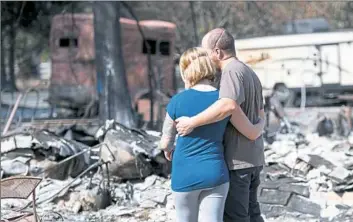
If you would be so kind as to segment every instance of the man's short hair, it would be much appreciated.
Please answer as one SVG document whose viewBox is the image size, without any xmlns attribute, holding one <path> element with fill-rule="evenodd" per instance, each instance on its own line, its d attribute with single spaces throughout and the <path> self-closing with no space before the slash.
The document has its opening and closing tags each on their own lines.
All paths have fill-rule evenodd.
<svg viewBox="0 0 353 222">
<path fill-rule="evenodd" d="M 232 35 L 226 30 L 222 28 L 217 28 L 208 32 L 205 37 L 207 36 L 207 40 L 206 45 L 207 43 L 207 48 L 214 49 L 214 48 L 218 48 L 224 51 L 228 54 L 234 54 L 235 56 L 235 50 L 234 39 Z"/>
</svg>

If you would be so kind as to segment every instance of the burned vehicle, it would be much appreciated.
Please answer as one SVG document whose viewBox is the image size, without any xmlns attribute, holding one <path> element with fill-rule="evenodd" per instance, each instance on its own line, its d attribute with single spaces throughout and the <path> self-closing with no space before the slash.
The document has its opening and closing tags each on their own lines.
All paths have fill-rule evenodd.
<svg viewBox="0 0 353 222">
<path fill-rule="evenodd" d="M 97 80 L 97 74 L 95 64 L 94 35 L 93 14 L 61 14 L 55 16 L 52 21 L 50 37 L 50 46 L 52 67 L 49 94 L 49 100 L 52 106 L 67 107 L 74 110 L 86 117 L 95 117 L 97 108 L 97 91 L 101 85 Z M 138 112 L 142 114 L 144 120 L 148 122 L 149 114 L 149 104 L 148 100 L 144 99 L 149 92 L 148 79 L 148 60 L 147 56 L 148 52 L 146 42 L 150 45 L 151 64 L 158 87 L 157 92 L 167 97 L 172 95 L 176 92 L 174 73 L 174 65 L 173 61 L 175 38 L 175 32 L 176 26 L 172 23 L 156 20 L 140 21 L 139 24 L 146 39 L 143 39 L 139 31 L 137 22 L 130 19 L 120 18 L 123 55 L 129 90 L 133 105 Z M 153 106 L 161 105 L 156 101 Z"/>
</svg>

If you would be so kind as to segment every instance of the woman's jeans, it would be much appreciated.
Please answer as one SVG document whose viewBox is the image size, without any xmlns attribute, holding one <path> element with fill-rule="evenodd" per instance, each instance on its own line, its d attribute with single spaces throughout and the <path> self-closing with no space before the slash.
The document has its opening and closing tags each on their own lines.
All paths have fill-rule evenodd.
<svg viewBox="0 0 353 222">
<path fill-rule="evenodd" d="M 174 196 L 177 222 L 196 222 L 200 221 L 204 222 L 223 222 L 223 215 L 225 203 L 227 196 L 229 187 L 229 183 L 225 183 L 216 187 L 198 190 L 187 192 L 173 192 Z M 200 213 L 200 220 L 198 219 Z"/>
</svg>

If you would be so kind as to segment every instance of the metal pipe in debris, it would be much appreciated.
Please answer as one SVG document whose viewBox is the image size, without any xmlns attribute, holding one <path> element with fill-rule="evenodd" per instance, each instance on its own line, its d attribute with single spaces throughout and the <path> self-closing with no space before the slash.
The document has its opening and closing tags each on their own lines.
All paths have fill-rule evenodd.
<svg viewBox="0 0 353 222">
<path fill-rule="evenodd" d="M 83 149 L 83 150 L 73 155 L 68 157 L 54 165 L 50 167 L 35 174 L 34 176 L 38 176 L 43 173 L 47 172 L 53 169 L 55 169 L 60 165 L 83 154 L 91 150 L 89 149 Z"/>
<path fill-rule="evenodd" d="M 302 80 L 301 93 L 301 101 L 300 105 L 301 111 L 304 111 L 306 106 L 307 101 L 306 90 L 306 85 L 304 73 L 305 75 L 305 73 L 312 74 L 312 71 L 308 69 L 304 69 L 303 71 L 302 69 L 301 76 L 300 74 Z"/>
<path fill-rule="evenodd" d="M 103 143 L 101 143 L 89 148 L 83 150 L 75 154 L 64 159 L 56 164 L 41 171 L 35 174 L 34 176 L 38 176 L 43 173 L 48 172 L 51 170 L 55 169 L 60 165 L 83 154 L 92 150 L 93 149 L 98 148 L 102 149 L 99 147 L 105 146 L 112 157 L 113 162 L 116 159 L 113 153 L 110 148 L 109 148 L 107 144 Z M 100 160 L 100 157 L 99 158 Z"/>
<path fill-rule="evenodd" d="M 37 203 L 38 204 L 42 204 L 40 203 L 47 202 L 49 200 L 50 200 L 58 195 L 64 190 L 70 186 L 78 179 L 85 175 L 88 172 L 93 169 L 98 167 L 104 163 L 100 162 L 96 162 L 90 166 L 75 178 L 63 187 L 58 191 L 54 193 L 50 196 L 46 198 L 40 202 L 37 200 L 39 200 L 38 196 L 35 200 Z M 29 207 L 34 203 L 33 200 L 26 205 L 21 209 L 25 209 Z"/>
<path fill-rule="evenodd" d="M 23 93 L 20 93 L 15 103 L 11 113 L 3 130 L 2 135 L 5 135 L 10 127 L 11 124 L 17 110 L 20 102 L 23 96 Z"/>
</svg>

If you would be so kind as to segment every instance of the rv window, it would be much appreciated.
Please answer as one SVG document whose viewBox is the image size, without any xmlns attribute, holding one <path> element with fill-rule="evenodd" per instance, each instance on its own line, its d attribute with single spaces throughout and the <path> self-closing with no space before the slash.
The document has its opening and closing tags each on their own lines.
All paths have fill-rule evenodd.
<svg viewBox="0 0 353 222">
<path fill-rule="evenodd" d="M 59 47 L 78 47 L 78 39 L 76 38 L 60 38 L 59 41 Z"/>
<path fill-rule="evenodd" d="M 162 56 L 163 55 L 169 56 L 170 54 L 170 43 L 167 41 L 162 41 L 161 43 L 160 41 L 159 48 L 159 50 Z"/>
<path fill-rule="evenodd" d="M 143 41 L 143 54 L 148 54 L 148 53 L 152 54 L 156 54 L 156 40 L 146 40 L 148 45 L 149 45 L 150 49 L 150 52 L 148 52 L 148 49 L 145 41 Z"/>
<path fill-rule="evenodd" d="M 68 38 L 61 38 L 59 41 L 59 46 L 62 47 L 69 47 L 69 44 L 70 42 Z"/>
</svg>

